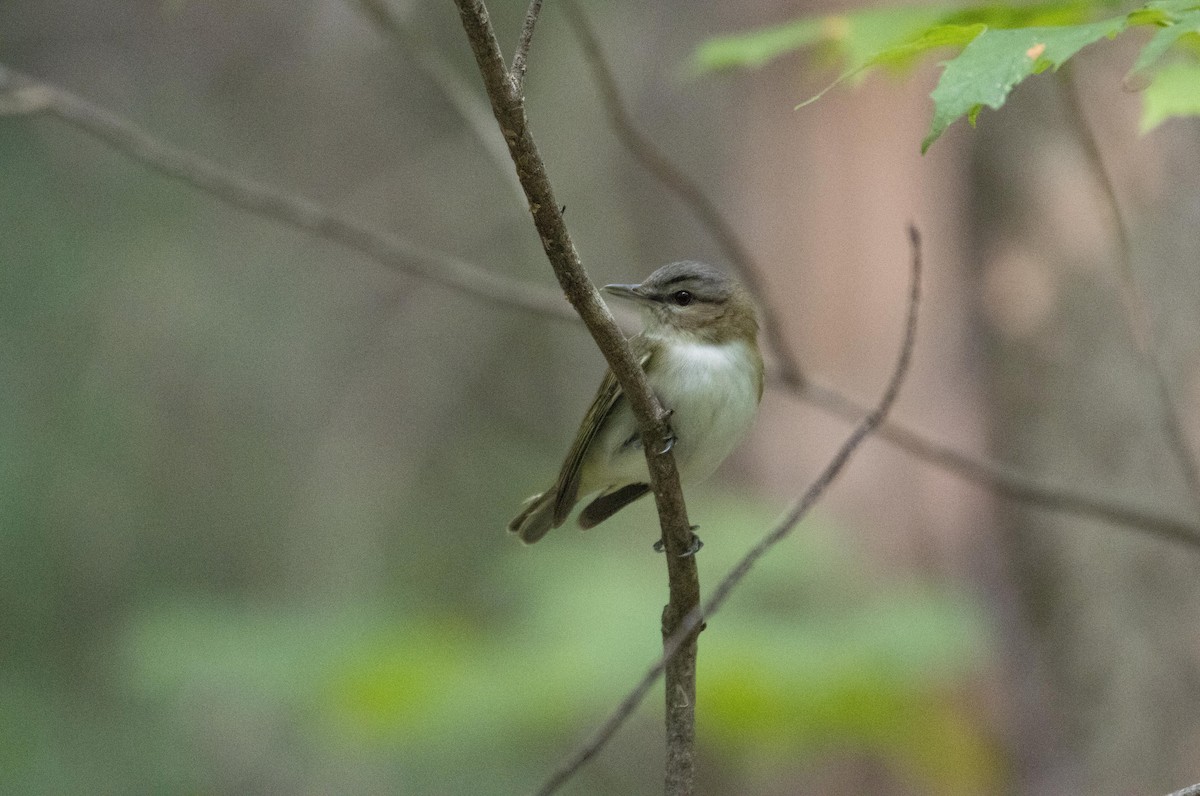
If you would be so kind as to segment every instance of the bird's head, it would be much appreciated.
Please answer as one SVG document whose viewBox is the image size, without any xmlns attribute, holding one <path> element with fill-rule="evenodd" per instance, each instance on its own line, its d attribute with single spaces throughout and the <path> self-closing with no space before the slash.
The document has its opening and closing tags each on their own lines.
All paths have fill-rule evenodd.
<svg viewBox="0 0 1200 796">
<path fill-rule="evenodd" d="M 672 334 L 689 336 L 706 342 L 719 343 L 741 338 L 755 343 L 758 327 L 755 310 L 747 292 L 731 277 L 711 265 L 692 261 L 681 261 L 662 266 L 640 284 L 611 284 L 604 287 L 605 291 L 615 296 L 632 301 L 648 313 L 647 334 L 663 336 Z"/>
</svg>

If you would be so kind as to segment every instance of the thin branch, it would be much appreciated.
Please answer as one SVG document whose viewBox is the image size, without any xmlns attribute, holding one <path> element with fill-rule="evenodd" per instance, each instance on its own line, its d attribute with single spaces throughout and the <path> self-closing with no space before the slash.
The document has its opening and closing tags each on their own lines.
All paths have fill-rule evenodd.
<svg viewBox="0 0 1200 796">
<path fill-rule="evenodd" d="M 50 115 L 94 137 L 154 171 L 205 192 L 230 205 L 347 246 L 392 269 L 407 272 L 500 306 L 514 307 L 558 320 L 578 320 L 558 292 L 501 277 L 453 256 L 408 241 L 397 236 L 374 229 L 312 201 L 245 178 L 205 158 L 162 142 L 128 121 L 77 96 L 0 66 L 0 111 L 11 114 Z"/>
<path fill-rule="evenodd" d="M 843 469 L 862 441 L 882 425 L 895 402 L 910 366 L 916 338 L 921 290 L 922 258 L 920 235 L 916 227 L 910 224 L 911 271 L 906 320 L 903 339 L 894 369 L 884 393 L 879 402 L 854 430 L 825 469 L 787 513 L 778 526 L 753 548 L 746 555 L 716 587 L 704 607 L 704 616 L 712 616 L 736 585 L 771 547 L 786 538 Z"/>
<path fill-rule="evenodd" d="M 1167 796 L 1200 796 L 1200 784 L 1194 784 L 1196 785 L 1189 786 L 1176 791 Z"/>
<path fill-rule="evenodd" d="M 1111 225 L 1119 246 L 1118 263 L 1129 325 L 1139 349 L 1144 351 L 1152 345 L 1154 338 L 1152 317 L 1147 302 L 1139 287 L 1133 257 L 1131 237 L 1121 209 L 1114 183 L 1105 163 L 1097 141 L 1082 107 L 1071 64 L 1066 64 L 1058 72 L 1058 82 L 1067 118 L 1102 193 L 1110 215 Z"/>
<path fill-rule="evenodd" d="M 638 420 L 652 488 L 655 496 L 667 562 L 670 595 L 662 620 L 664 638 L 680 637 L 679 622 L 699 605 L 699 582 L 694 556 L 685 556 L 692 537 L 675 462 L 666 443 L 669 433 L 668 416 L 651 390 L 626 341 L 585 272 L 570 237 L 527 122 L 523 98 L 505 65 L 486 9 L 481 0 L 456 0 L 463 24 L 497 120 L 526 193 L 535 225 L 558 281 L 604 355 Z M 666 776 L 668 792 L 691 793 L 694 779 L 694 708 L 696 628 L 683 633 L 679 643 L 685 650 L 668 668 L 666 726 L 667 747 Z"/>
<path fill-rule="evenodd" d="M 563 8 L 581 46 L 601 96 L 613 131 L 632 156 L 670 190 L 678 194 L 698 220 L 710 233 L 759 303 L 764 334 L 777 360 L 778 375 L 788 387 L 800 387 L 806 382 L 798 359 L 791 349 L 779 318 L 771 309 L 762 272 L 731 224 L 726 221 L 714 203 L 698 185 L 646 136 L 639 131 L 621 97 L 616 81 L 587 18 L 574 0 L 565 0 Z"/>
<path fill-rule="evenodd" d="M 504 177 L 509 187 L 514 191 L 520 206 L 524 207 L 525 195 L 513 169 L 505 143 L 496 131 L 490 109 L 475 90 L 425 37 L 414 34 L 386 0 L 352 0 L 382 33 L 392 40 L 397 50 L 406 56 L 438 89 L 462 120 Z"/>
<path fill-rule="evenodd" d="M 223 202 L 352 249 L 389 268 L 423 277 L 493 305 L 512 308 L 560 321 L 581 322 L 557 291 L 495 275 L 480 267 L 352 221 L 308 199 L 244 179 L 205 158 L 165 144 L 127 120 L 60 89 L 20 75 L 0 66 L 0 114 L 55 116 L 152 170 L 202 191 Z M 929 439 L 925 434 L 889 420 L 877 435 L 937 469 L 1015 500 L 1140 531 L 1200 549 L 1200 526 L 1123 503 L 1039 482 L 1012 469 Z M 833 389 L 811 381 L 802 389 L 785 386 L 783 374 L 774 374 L 770 384 L 826 412 L 854 422 L 866 411 L 861 404 Z"/>
<path fill-rule="evenodd" d="M 589 740 L 555 771 L 536 793 L 551 794 L 566 782 L 601 749 L 636 709 L 681 645 L 686 635 L 702 627 L 705 621 L 715 615 L 733 590 L 769 550 L 789 535 L 840 473 L 864 439 L 881 425 L 895 401 L 908 371 L 915 342 L 919 306 L 922 263 L 919 233 L 915 227 L 909 228 L 912 249 L 911 276 L 905 332 L 897 360 L 883 396 L 873 410 L 860 422 L 819 475 L 777 523 L 722 579 L 705 602 L 685 618 L 676 634 L 666 642 L 663 657 L 656 661 Z"/>
<path fill-rule="evenodd" d="M 535 28 L 542 6 L 542 0 L 531 0 L 523 25 L 518 44 L 514 54 L 511 72 L 511 76 L 518 96 L 523 96 L 525 75 L 527 68 L 527 61 Z"/>
<path fill-rule="evenodd" d="M 1146 294 L 1140 283 L 1134 263 L 1129 227 L 1121 208 L 1114 182 L 1106 166 L 1096 138 L 1082 105 L 1075 80 L 1069 66 L 1060 72 L 1060 84 L 1069 122 L 1093 171 L 1110 212 L 1112 225 L 1119 242 L 1119 265 L 1129 322 L 1136 345 L 1150 374 L 1160 404 L 1161 426 L 1188 486 L 1194 508 L 1200 513 L 1200 466 L 1189 446 L 1178 406 L 1171 393 L 1160 354 L 1160 344 Z"/>
<path fill-rule="evenodd" d="M 975 456 L 930 439 L 922 433 L 890 420 L 877 431 L 876 436 L 942 471 L 1002 496 L 1025 504 L 1138 530 L 1161 539 L 1200 550 L 1200 528 L 1193 523 L 1120 502 L 1062 487 L 1047 485 L 1010 467 Z M 795 398 L 852 423 L 867 410 L 862 404 L 833 389 L 811 380 L 802 391 L 789 391 Z"/>
</svg>

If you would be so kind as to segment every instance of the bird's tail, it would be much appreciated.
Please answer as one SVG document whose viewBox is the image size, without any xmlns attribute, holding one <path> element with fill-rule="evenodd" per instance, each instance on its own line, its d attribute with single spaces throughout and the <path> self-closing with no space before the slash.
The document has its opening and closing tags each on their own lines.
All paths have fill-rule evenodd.
<svg viewBox="0 0 1200 796">
<path fill-rule="evenodd" d="M 518 535 L 522 542 L 526 544 L 532 544 L 540 539 L 555 526 L 554 521 L 554 511 L 556 496 L 556 492 L 553 488 L 542 493 L 532 496 L 526 500 L 522 510 L 507 526 L 509 531 Z"/>
</svg>

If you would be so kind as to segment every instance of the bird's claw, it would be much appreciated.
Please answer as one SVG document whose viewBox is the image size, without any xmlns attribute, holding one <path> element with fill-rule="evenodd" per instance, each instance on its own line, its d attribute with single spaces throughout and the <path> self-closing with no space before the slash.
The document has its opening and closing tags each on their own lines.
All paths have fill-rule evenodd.
<svg viewBox="0 0 1200 796">
<path fill-rule="evenodd" d="M 673 448 L 677 439 L 673 432 L 669 431 L 664 440 L 664 444 L 662 448 L 658 453 L 660 455 L 664 455 L 670 452 Z"/>
<path fill-rule="evenodd" d="M 696 525 L 692 525 L 689 530 L 693 531 L 688 548 L 684 552 L 680 554 L 681 558 L 693 556 L 703 547 L 703 541 L 693 532 L 700 526 Z M 661 554 L 664 550 L 664 544 L 662 538 L 653 542 L 653 549 Z"/>
<path fill-rule="evenodd" d="M 664 455 L 670 452 L 673 448 L 677 440 L 677 438 L 669 423 L 670 419 L 674 413 L 673 409 L 665 409 L 666 431 L 663 448 L 659 451 L 659 455 Z"/>
</svg>

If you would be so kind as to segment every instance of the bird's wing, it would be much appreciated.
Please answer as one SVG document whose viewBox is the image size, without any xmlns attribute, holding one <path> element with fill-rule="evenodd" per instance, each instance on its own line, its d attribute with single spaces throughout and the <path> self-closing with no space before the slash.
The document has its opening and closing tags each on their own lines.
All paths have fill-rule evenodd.
<svg viewBox="0 0 1200 796">
<path fill-rule="evenodd" d="M 556 528 L 565 521 L 577 500 L 582 467 L 591 444 L 624 397 L 621 389 L 610 368 L 606 373 L 563 464 L 557 481 L 553 524 Z M 645 370 L 653 353 L 648 340 L 641 334 L 628 340 L 639 364 Z"/>
</svg>

